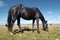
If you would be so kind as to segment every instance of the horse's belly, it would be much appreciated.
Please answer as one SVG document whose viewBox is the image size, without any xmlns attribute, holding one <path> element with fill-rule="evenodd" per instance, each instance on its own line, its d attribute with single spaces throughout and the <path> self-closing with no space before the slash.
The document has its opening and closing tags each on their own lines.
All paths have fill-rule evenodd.
<svg viewBox="0 0 60 40">
<path fill-rule="evenodd" d="M 31 15 L 27 15 L 26 13 L 23 13 L 21 17 L 26 20 L 30 20 L 35 19 L 35 17 Z"/>
<path fill-rule="evenodd" d="M 22 17 L 23 19 L 28 20 L 32 20 L 32 18 L 26 17 Z"/>
<path fill-rule="evenodd" d="M 30 17 L 25 17 L 27 16 L 23 17 L 25 16 L 21 17 L 26 20 L 31 20 L 36 18 Z"/>
</svg>

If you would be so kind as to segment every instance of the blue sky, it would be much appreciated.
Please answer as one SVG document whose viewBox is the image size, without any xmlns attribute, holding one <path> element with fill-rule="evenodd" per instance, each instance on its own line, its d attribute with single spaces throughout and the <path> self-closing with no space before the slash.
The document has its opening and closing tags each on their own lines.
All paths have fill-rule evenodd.
<svg viewBox="0 0 60 40">
<path fill-rule="evenodd" d="M 60 24 L 60 0 L 0 0 L 0 25 L 6 24 L 7 22 L 8 11 L 10 7 L 11 7 L 18 4 L 23 4 L 24 6 L 31 7 L 35 7 L 39 8 L 39 9 L 42 13 L 44 16 L 47 21 L 48 19 L 48 23 L 55 23 Z M 21 24 L 32 24 L 32 20 L 30 21 L 23 20 L 21 17 Z M 38 22 L 41 23 L 41 22 L 42 21 Z M 15 21 L 15 23 L 16 23 L 16 22 Z"/>
</svg>

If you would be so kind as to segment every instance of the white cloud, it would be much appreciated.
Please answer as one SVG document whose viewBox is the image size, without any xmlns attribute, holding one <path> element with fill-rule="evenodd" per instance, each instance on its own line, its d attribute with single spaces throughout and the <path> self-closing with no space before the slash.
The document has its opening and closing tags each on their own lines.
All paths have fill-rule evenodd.
<svg viewBox="0 0 60 40">
<path fill-rule="evenodd" d="M 6 5 L 3 1 L 0 0 L 0 7 L 2 7 Z"/>
<path fill-rule="evenodd" d="M 50 11 L 47 11 L 47 14 L 52 14 L 54 12 Z"/>
</svg>

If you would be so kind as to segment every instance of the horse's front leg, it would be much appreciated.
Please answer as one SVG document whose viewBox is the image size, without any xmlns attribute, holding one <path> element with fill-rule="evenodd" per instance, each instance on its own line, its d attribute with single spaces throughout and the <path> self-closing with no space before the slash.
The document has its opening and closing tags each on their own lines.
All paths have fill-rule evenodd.
<svg viewBox="0 0 60 40">
<path fill-rule="evenodd" d="M 32 27 L 32 32 L 34 32 L 34 26 L 35 20 L 33 20 Z"/>
<path fill-rule="evenodd" d="M 17 24 L 19 28 L 20 31 L 23 32 L 21 27 L 20 24 L 20 17 L 18 17 L 17 20 Z"/>
<path fill-rule="evenodd" d="M 37 32 L 40 33 L 39 28 L 39 18 L 36 19 L 37 25 Z"/>
</svg>

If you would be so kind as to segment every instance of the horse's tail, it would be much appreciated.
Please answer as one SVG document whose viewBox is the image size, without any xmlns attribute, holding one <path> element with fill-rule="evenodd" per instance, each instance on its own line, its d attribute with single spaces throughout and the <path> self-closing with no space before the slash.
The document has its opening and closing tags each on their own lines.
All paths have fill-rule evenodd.
<svg viewBox="0 0 60 40">
<path fill-rule="evenodd" d="M 6 26 L 10 25 L 11 23 L 12 16 L 9 10 L 8 15 L 7 22 Z"/>
</svg>

